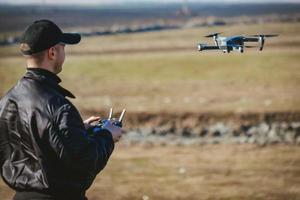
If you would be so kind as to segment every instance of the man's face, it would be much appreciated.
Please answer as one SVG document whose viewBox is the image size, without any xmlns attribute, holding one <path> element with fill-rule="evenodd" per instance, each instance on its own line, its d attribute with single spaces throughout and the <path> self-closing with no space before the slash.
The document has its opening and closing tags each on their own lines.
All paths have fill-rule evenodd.
<svg viewBox="0 0 300 200">
<path fill-rule="evenodd" d="M 57 74 L 61 72 L 62 70 L 62 66 L 64 62 L 65 58 L 65 52 L 64 47 L 65 49 L 65 44 L 61 43 L 58 44 L 53 47 L 56 49 L 57 54 L 54 65 L 53 68 L 54 66 L 54 73 Z"/>
</svg>

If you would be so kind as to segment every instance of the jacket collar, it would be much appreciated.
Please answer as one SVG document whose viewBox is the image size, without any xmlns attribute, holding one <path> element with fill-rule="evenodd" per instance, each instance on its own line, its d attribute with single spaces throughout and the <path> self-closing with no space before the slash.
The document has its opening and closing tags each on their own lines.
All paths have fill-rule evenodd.
<svg viewBox="0 0 300 200">
<path fill-rule="evenodd" d="M 49 85 L 57 90 L 62 94 L 65 96 L 72 98 L 75 98 L 75 96 L 69 91 L 59 85 L 59 84 L 61 81 L 61 79 L 55 74 L 51 72 L 44 69 L 38 68 L 27 68 L 27 71 L 25 75 L 24 74 L 24 78 L 27 78 L 35 80 L 46 84 Z"/>
</svg>

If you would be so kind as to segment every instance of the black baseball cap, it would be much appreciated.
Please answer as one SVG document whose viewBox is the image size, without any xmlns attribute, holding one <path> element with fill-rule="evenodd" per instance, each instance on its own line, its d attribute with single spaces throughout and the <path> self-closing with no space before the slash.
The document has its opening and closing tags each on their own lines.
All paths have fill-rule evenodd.
<svg viewBox="0 0 300 200">
<path fill-rule="evenodd" d="M 59 43 L 70 44 L 76 44 L 80 42 L 81 38 L 80 34 L 74 33 L 63 33 L 61 29 L 53 22 L 49 20 L 43 19 L 44 20 L 39 20 L 34 22 L 26 28 L 22 35 L 21 34 L 20 41 L 21 46 L 20 48 L 21 52 L 26 55 L 32 55 L 32 54 L 40 52 L 49 48 Z"/>
</svg>

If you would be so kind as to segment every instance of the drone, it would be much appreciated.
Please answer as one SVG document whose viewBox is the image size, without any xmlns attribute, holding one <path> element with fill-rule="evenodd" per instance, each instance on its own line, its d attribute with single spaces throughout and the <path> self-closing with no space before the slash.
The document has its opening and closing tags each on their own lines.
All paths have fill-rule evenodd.
<svg viewBox="0 0 300 200">
<path fill-rule="evenodd" d="M 213 38 L 214 42 L 215 42 L 215 46 L 213 46 L 205 44 L 198 44 L 198 49 L 199 51 L 208 50 L 222 50 L 224 54 L 225 52 L 229 53 L 234 50 L 241 52 L 239 53 L 244 53 L 244 48 L 252 48 L 259 47 L 259 50 L 262 51 L 264 47 L 265 39 L 271 37 L 275 37 L 279 35 L 275 34 L 263 34 L 257 35 L 243 36 L 243 35 L 227 37 L 220 37 L 218 36 L 222 33 L 214 33 L 206 36 L 204 37 Z M 244 43 L 247 42 L 258 42 L 260 46 L 245 46 Z"/>
</svg>

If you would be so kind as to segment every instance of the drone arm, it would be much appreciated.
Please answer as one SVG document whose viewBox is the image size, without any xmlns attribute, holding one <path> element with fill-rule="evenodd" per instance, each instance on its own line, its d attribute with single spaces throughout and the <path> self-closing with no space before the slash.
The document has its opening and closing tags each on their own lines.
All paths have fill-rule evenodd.
<svg viewBox="0 0 300 200">
<path fill-rule="evenodd" d="M 244 38 L 243 41 L 246 42 L 258 42 L 259 40 L 259 38 L 252 38 L 248 37 L 250 38 Z"/>
<path fill-rule="evenodd" d="M 219 46 L 209 46 L 205 44 L 200 44 L 198 45 L 198 49 L 199 51 L 208 50 L 214 50 L 219 49 Z"/>
</svg>

